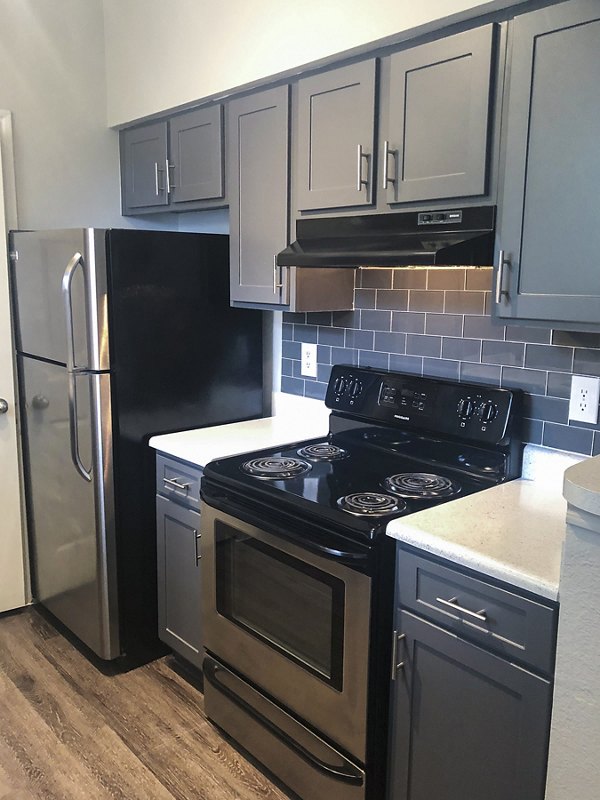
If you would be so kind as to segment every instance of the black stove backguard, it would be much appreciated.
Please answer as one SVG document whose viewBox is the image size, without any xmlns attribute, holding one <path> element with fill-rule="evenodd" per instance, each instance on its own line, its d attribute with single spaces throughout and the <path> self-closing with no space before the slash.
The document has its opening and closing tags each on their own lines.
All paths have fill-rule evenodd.
<svg viewBox="0 0 600 800">
<path fill-rule="evenodd" d="M 202 535 L 207 635 L 207 714 L 306 800 L 331 795 L 342 800 L 381 800 L 385 795 L 386 756 L 394 590 L 395 541 L 384 535 L 388 521 L 480 491 L 520 475 L 522 452 L 519 430 L 520 392 L 336 364 L 332 370 L 325 401 L 331 411 L 328 436 L 213 461 L 206 466 L 202 483 L 203 512 Z M 214 603 L 209 586 L 222 582 L 214 565 L 219 545 L 218 526 L 238 527 L 240 553 L 256 537 L 283 551 L 304 553 L 323 574 L 344 575 L 348 585 L 343 601 L 368 612 L 368 623 L 349 625 L 337 646 L 350 660 L 340 675 L 338 688 L 324 688 L 322 679 L 304 669 L 305 693 L 296 709 L 298 658 L 286 660 L 282 648 L 270 655 L 268 642 L 276 638 L 272 632 L 258 635 L 237 625 L 235 632 L 217 615 L 212 619 L 209 606 Z M 298 750 L 305 734 L 291 732 L 296 723 L 333 749 L 322 755 L 330 760 L 333 752 L 340 753 L 345 766 L 332 770 L 314 766 L 299 767 Z M 366 658 L 366 711 L 360 719 L 345 706 L 346 679 L 356 685 L 356 668 L 349 667 L 362 653 Z M 264 578 L 257 583 L 256 596 L 269 588 L 269 608 L 279 605 L 270 592 L 277 586 L 285 602 L 308 581 L 298 573 L 283 582 Z M 215 669 L 247 681 L 246 689 L 240 684 L 226 700 L 222 685 L 218 691 Z M 359 746 L 351 740 L 343 716 L 358 723 L 365 741 Z M 259 667 L 279 659 L 278 681 Z M 300 614 L 293 630 L 310 631 L 310 625 L 302 623 L 304 607 L 286 615 Z M 318 719 L 318 708 L 332 701 L 337 710 Z M 261 716 L 264 733 L 248 733 Z M 252 652 L 258 655 L 258 673 L 249 666 Z M 283 722 L 282 711 L 290 712 L 295 721 Z M 265 725 L 264 714 L 280 723 Z M 314 607 L 308 618 L 317 617 Z"/>
</svg>

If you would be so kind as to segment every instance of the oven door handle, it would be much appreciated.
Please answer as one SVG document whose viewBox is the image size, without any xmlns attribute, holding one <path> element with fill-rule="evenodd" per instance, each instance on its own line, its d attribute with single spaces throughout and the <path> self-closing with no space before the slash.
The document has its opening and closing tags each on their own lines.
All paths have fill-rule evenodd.
<svg viewBox="0 0 600 800">
<path fill-rule="evenodd" d="M 218 665 L 209 658 L 205 658 L 203 664 L 203 671 L 205 679 L 219 692 L 226 696 L 230 701 L 234 703 L 259 724 L 305 761 L 318 771 L 341 782 L 359 786 L 363 784 L 364 775 L 361 771 L 350 764 L 345 768 L 330 765 L 324 762 L 299 743 L 289 738 L 270 720 L 243 699 L 236 695 L 234 691 L 220 681 L 217 674 L 220 670 Z"/>
<path fill-rule="evenodd" d="M 289 542 L 300 546 L 305 550 L 337 562 L 344 563 L 349 566 L 358 568 L 368 563 L 369 557 L 368 552 L 352 551 L 346 551 L 320 544 L 288 532 L 282 533 L 279 529 L 275 535 Z M 233 503 L 230 498 L 202 491 L 202 499 L 210 506 L 247 522 L 263 530 L 270 530 L 264 519 L 251 508 L 238 499 Z"/>
</svg>

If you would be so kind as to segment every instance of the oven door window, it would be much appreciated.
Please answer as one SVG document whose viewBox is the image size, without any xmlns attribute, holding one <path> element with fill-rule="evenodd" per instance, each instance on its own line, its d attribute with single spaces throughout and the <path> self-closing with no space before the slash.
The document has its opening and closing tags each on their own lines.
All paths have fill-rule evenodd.
<svg viewBox="0 0 600 800">
<path fill-rule="evenodd" d="M 216 524 L 216 596 L 218 613 L 340 691 L 342 687 L 345 585 L 342 580 L 219 521 Z"/>
</svg>

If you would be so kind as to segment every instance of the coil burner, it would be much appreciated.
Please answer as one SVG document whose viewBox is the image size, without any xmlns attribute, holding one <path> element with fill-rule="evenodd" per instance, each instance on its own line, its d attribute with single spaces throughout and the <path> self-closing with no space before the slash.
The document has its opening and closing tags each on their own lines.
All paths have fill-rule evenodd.
<svg viewBox="0 0 600 800">
<path fill-rule="evenodd" d="M 404 511 L 406 508 L 406 503 L 396 497 L 381 493 L 362 492 L 347 495 L 338 499 L 337 504 L 340 509 L 348 513 L 360 516 L 365 516 L 376 517 Z"/>
<path fill-rule="evenodd" d="M 299 456 L 316 462 L 325 461 L 333 461 L 348 457 L 348 452 L 344 449 L 336 445 L 331 444 L 328 442 L 324 442 L 309 445 L 301 448 L 297 451 Z"/>
<path fill-rule="evenodd" d="M 298 477 L 307 473 L 312 469 L 311 465 L 302 460 L 288 457 L 264 457 L 250 460 L 242 464 L 240 469 L 248 474 L 261 479 L 268 480 L 283 480 Z"/>
<path fill-rule="evenodd" d="M 461 489 L 460 484 L 442 476 L 429 473 L 400 473 L 386 478 L 383 482 L 384 488 L 403 498 L 418 499 L 441 499 L 451 497 L 459 493 Z"/>
</svg>

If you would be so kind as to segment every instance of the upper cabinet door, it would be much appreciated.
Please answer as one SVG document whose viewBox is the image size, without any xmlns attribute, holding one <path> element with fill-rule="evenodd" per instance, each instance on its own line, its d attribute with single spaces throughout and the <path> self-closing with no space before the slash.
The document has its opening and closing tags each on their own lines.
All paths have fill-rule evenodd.
<svg viewBox="0 0 600 800">
<path fill-rule="evenodd" d="M 159 122 L 123 131 L 121 135 L 121 159 L 124 205 L 124 210 L 166 205 L 169 201 L 166 182 L 167 148 L 167 122 Z"/>
<path fill-rule="evenodd" d="M 389 91 L 387 96 L 388 114 L 388 132 L 382 144 L 381 185 L 387 193 L 387 203 L 433 200 L 485 194 L 488 163 L 488 130 L 494 26 L 489 25 L 399 52 L 390 57 Z"/>
<path fill-rule="evenodd" d="M 374 149 L 376 61 L 373 59 L 303 79 L 299 83 L 297 178 L 298 210 L 328 209 L 370 205 L 373 201 L 373 159 Z"/>
<path fill-rule="evenodd" d="M 504 146 L 504 185 L 498 232 L 501 263 L 497 273 L 495 313 L 499 316 L 555 322 L 572 329 L 600 322 L 600 226 L 598 222 L 598 202 L 600 179 L 600 4 L 597 0 L 582 0 L 564 3 L 517 17 L 511 26 L 512 58 L 508 102 L 508 115 Z"/>
<path fill-rule="evenodd" d="M 181 115 L 169 120 L 170 156 L 169 185 L 172 203 L 222 198 L 224 194 L 223 159 L 223 106 L 219 104 Z"/>
<path fill-rule="evenodd" d="M 288 245 L 288 142 L 289 86 L 279 87 L 232 101 L 228 108 L 229 141 L 228 150 L 228 192 L 230 199 L 230 246 L 231 300 L 256 304 L 287 304 L 286 270 L 275 268 L 275 255 Z"/>
</svg>

